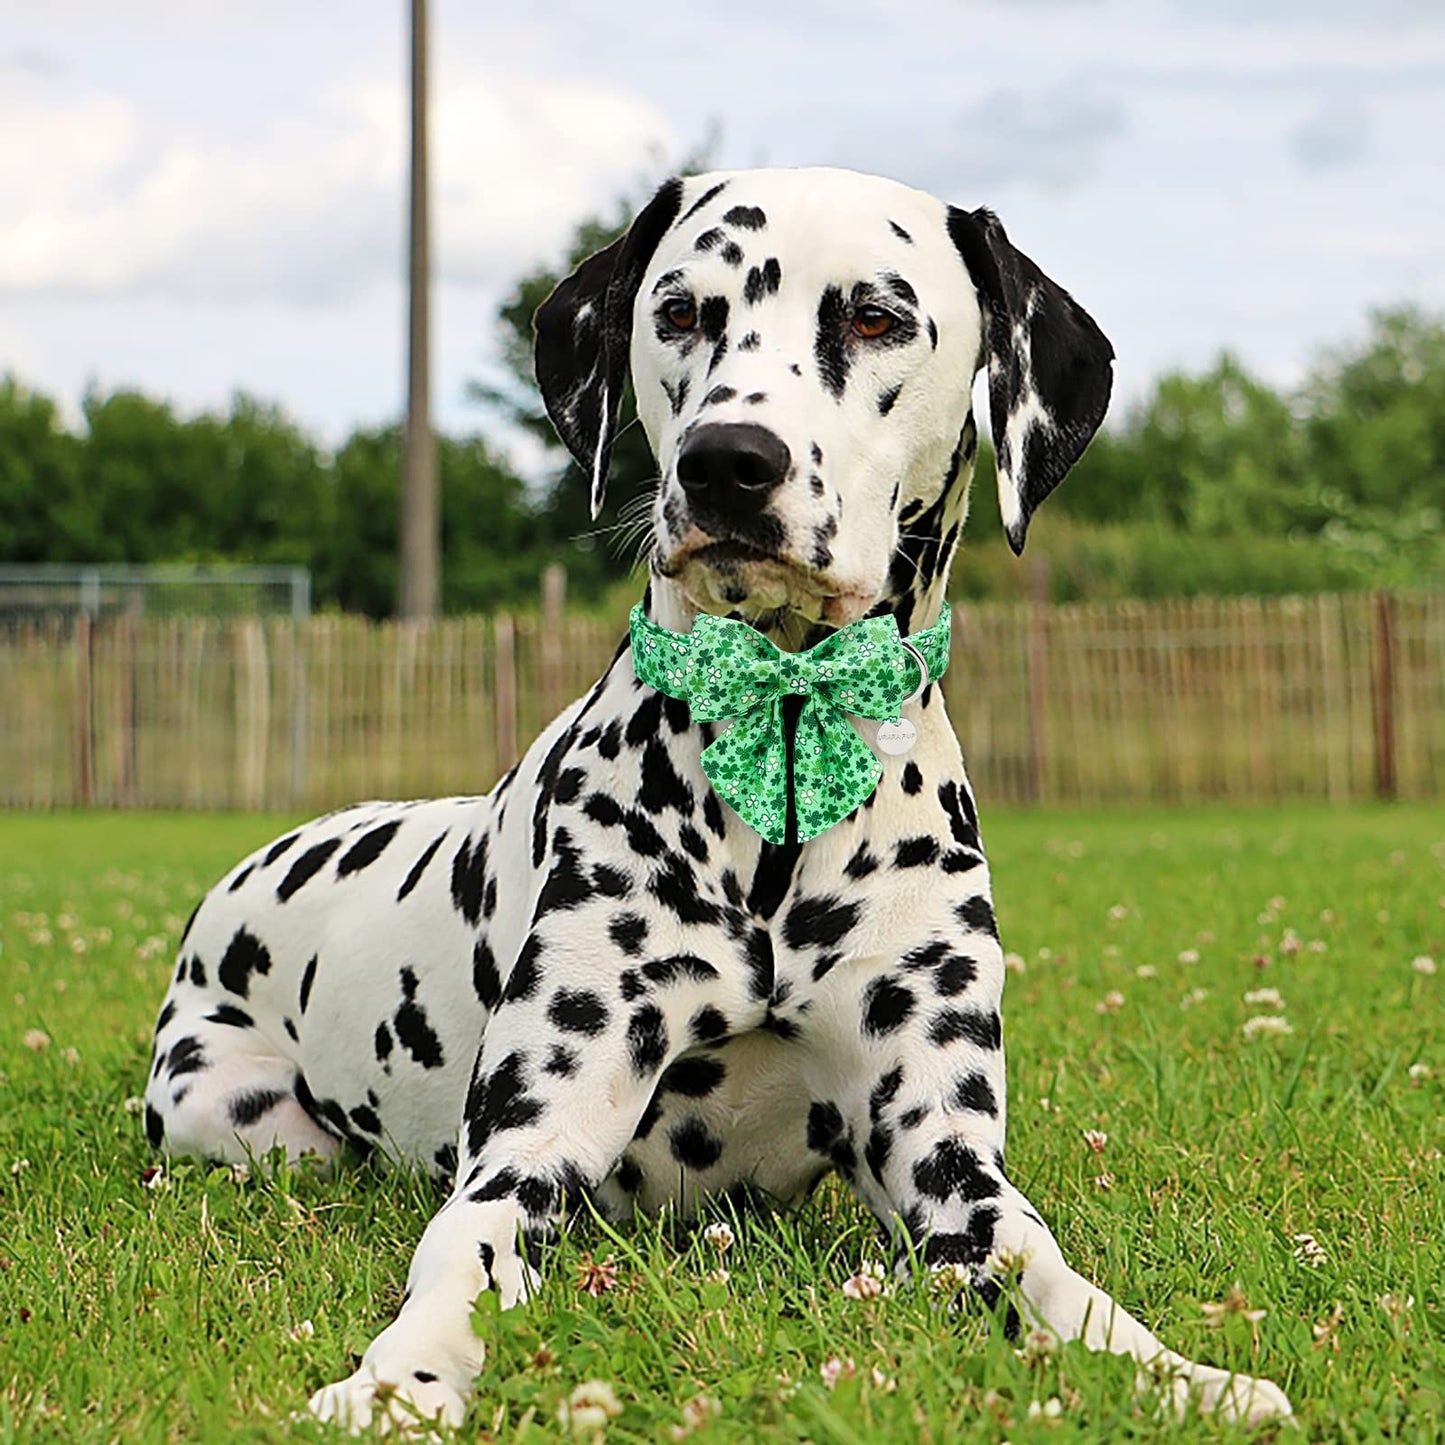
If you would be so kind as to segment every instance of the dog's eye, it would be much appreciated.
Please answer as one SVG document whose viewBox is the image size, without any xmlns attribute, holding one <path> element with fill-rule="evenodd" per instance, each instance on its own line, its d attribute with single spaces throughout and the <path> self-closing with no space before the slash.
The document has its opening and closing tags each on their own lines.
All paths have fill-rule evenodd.
<svg viewBox="0 0 1445 1445">
<path fill-rule="evenodd" d="M 893 328 L 897 319 L 888 311 L 876 305 L 861 305 L 854 311 L 851 321 L 851 326 L 854 333 L 866 339 L 875 339 L 884 335 Z"/>
<path fill-rule="evenodd" d="M 670 326 L 680 331 L 691 331 L 697 324 L 697 306 L 690 298 L 675 298 L 664 303 L 660 312 Z"/>
</svg>

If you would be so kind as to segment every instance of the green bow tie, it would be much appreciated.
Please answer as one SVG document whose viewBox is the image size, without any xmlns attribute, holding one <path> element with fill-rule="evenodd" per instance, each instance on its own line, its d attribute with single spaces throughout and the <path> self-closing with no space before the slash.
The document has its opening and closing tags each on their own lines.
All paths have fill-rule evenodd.
<svg viewBox="0 0 1445 1445">
<path fill-rule="evenodd" d="M 789 769 L 780 700 L 789 693 L 807 698 L 796 723 L 792 776 L 798 841 L 810 839 L 844 818 L 871 795 L 882 772 L 880 762 L 844 714 L 897 721 L 903 702 L 947 669 L 951 611 L 945 603 L 939 622 L 903 642 L 892 614 L 864 619 L 842 628 L 806 653 L 786 653 L 747 623 L 701 614 L 688 635 L 667 630 L 648 618 L 639 604 L 630 613 L 631 645 L 636 675 L 649 686 L 689 703 L 694 721 L 736 720 L 733 727 L 702 752 L 702 767 L 715 790 L 760 836 L 777 845 L 787 840 Z"/>
</svg>

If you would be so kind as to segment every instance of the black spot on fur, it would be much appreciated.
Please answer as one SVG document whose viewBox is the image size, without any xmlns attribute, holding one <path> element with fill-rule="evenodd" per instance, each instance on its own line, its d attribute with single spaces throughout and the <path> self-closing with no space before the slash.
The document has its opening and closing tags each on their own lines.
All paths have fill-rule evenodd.
<svg viewBox="0 0 1445 1445">
<path fill-rule="evenodd" d="M 580 1066 L 579 1059 L 574 1051 L 558 1043 L 554 1043 L 550 1046 L 549 1057 L 543 1066 L 544 1072 L 554 1076 L 566 1078 L 574 1076 Z"/>
<path fill-rule="evenodd" d="M 269 975 L 272 964 L 271 956 L 265 946 L 243 926 L 235 932 L 218 967 L 218 981 L 227 991 L 248 998 L 252 975 Z"/>
<path fill-rule="evenodd" d="M 691 1020 L 689 1027 L 692 1038 L 699 1043 L 715 1042 L 727 1036 L 728 1028 L 725 1016 L 715 1007 L 708 1005 L 698 1010 Z"/>
<path fill-rule="evenodd" d="M 961 924 L 973 932 L 984 933 L 995 938 L 998 936 L 994 912 L 988 899 L 981 894 L 956 906 L 955 915 Z"/>
<path fill-rule="evenodd" d="M 148 1103 L 145 1109 L 145 1130 L 148 1141 L 153 1148 L 159 1148 L 164 1141 L 164 1123 L 161 1114 Z"/>
<path fill-rule="evenodd" d="M 674 1126 L 669 1132 L 668 1138 L 670 1151 L 674 1159 L 683 1166 L 695 1170 L 703 1170 L 716 1163 L 723 1153 L 723 1142 L 710 1132 L 701 1120 L 689 1118 Z"/>
<path fill-rule="evenodd" d="M 974 1072 L 959 1080 L 954 1090 L 953 1101 L 957 1108 L 997 1116 L 997 1101 L 990 1083 L 982 1073 Z"/>
<path fill-rule="evenodd" d="M 809 1149 L 826 1156 L 834 1143 L 843 1133 L 843 1119 L 837 1105 L 829 1101 L 815 1101 L 810 1106 L 807 1123 L 806 1141 Z"/>
<path fill-rule="evenodd" d="M 430 843 L 413 865 L 399 889 L 397 895 L 397 901 L 401 902 L 415 889 L 423 874 L 447 836 L 445 831 Z"/>
<path fill-rule="evenodd" d="M 920 835 L 899 840 L 895 847 L 894 866 L 898 868 L 910 868 L 924 866 L 935 862 L 939 855 L 940 847 L 936 838 L 926 835 Z"/>
<path fill-rule="evenodd" d="M 171 1046 L 167 1070 L 167 1077 L 172 1080 L 178 1077 L 204 1070 L 208 1064 L 201 1041 L 193 1035 L 187 1035 Z"/>
<path fill-rule="evenodd" d="M 903 1071 L 901 1066 L 897 1066 L 879 1078 L 870 1092 L 869 1101 L 869 1110 L 870 1120 L 876 1123 L 881 1117 L 884 1109 L 895 1100 L 903 1081 Z"/>
<path fill-rule="evenodd" d="M 665 1070 L 658 1082 L 658 1093 L 671 1093 L 694 1099 L 705 1098 L 723 1083 L 726 1076 L 726 1067 L 721 1059 L 706 1054 L 679 1058 Z"/>
<path fill-rule="evenodd" d="M 956 1196 L 970 1202 L 995 1197 L 999 1192 L 999 1182 L 983 1171 L 975 1153 L 957 1139 L 949 1137 L 939 1140 L 928 1155 L 916 1162 L 913 1169 L 913 1184 L 923 1195 L 938 1201 L 945 1201 Z"/>
<path fill-rule="evenodd" d="M 755 266 L 749 269 L 744 285 L 743 294 L 744 302 L 749 305 L 755 305 L 766 297 L 776 294 L 780 287 L 781 277 L 780 264 L 776 258 L 768 258 L 761 267 Z"/>
<path fill-rule="evenodd" d="M 604 1031 L 610 1017 L 608 1009 L 599 995 L 589 990 L 571 990 L 562 988 L 554 995 L 548 1007 L 548 1019 L 561 1031 L 595 1037 Z"/>
<path fill-rule="evenodd" d="M 819 304 L 814 349 L 815 360 L 820 379 L 825 387 L 836 399 L 841 400 L 846 387 L 850 365 L 845 339 L 847 310 L 842 291 L 836 286 L 829 286 L 824 292 Z"/>
<path fill-rule="evenodd" d="M 189 974 L 191 984 L 196 987 L 205 987 L 207 976 L 205 966 L 199 955 L 194 955 L 190 961 Z"/>
<path fill-rule="evenodd" d="M 470 837 L 464 840 L 454 857 L 451 876 L 451 897 L 453 905 L 462 915 L 468 924 L 474 927 L 480 922 L 482 898 L 488 851 L 488 840 L 484 834 L 473 844 Z"/>
<path fill-rule="evenodd" d="M 764 229 L 766 225 L 766 216 L 763 210 L 754 206 L 737 205 L 729 209 L 723 216 L 724 223 L 736 226 L 742 229 L 755 231 Z"/>
<path fill-rule="evenodd" d="M 740 266 L 745 258 L 742 248 L 735 241 L 729 240 L 722 247 L 719 254 L 726 264 L 735 267 Z"/>
<path fill-rule="evenodd" d="M 898 384 L 884 390 L 877 398 L 877 408 L 880 415 L 885 416 L 890 414 L 902 391 L 902 385 Z"/>
<path fill-rule="evenodd" d="M 488 1138 L 499 1132 L 525 1127 L 541 1116 L 544 1107 L 540 1101 L 528 1095 L 525 1062 L 521 1054 L 513 1050 L 489 1075 L 480 1073 L 474 1077 L 465 1106 L 469 1154 L 476 1155 Z"/>
<path fill-rule="evenodd" d="M 237 1128 L 243 1128 L 255 1123 L 274 1107 L 290 1096 L 285 1092 L 267 1089 L 254 1089 L 232 1096 L 227 1102 L 227 1111 L 231 1124 Z"/>
<path fill-rule="evenodd" d="M 721 245 L 726 239 L 726 233 L 717 228 L 711 228 L 701 233 L 694 244 L 696 250 L 705 253 L 709 252 Z"/>
<path fill-rule="evenodd" d="M 694 812 L 694 797 L 691 787 L 683 780 L 674 767 L 668 750 L 654 739 L 650 741 L 644 751 L 641 766 L 641 785 L 638 791 L 638 802 L 645 811 L 655 815 L 672 808 L 687 817 Z"/>
<path fill-rule="evenodd" d="M 299 990 L 299 1009 L 302 1014 L 306 1012 L 315 978 L 318 961 L 318 955 L 313 955 L 304 968 Z"/>
<path fill-rule="evenodd" d="M 635 957 L 640 955 L 647 936 L 648 927 L 645 919 L 636 913 L 623 913 L 615 916 L 609 923 L 609 935 L 614 944 L 628 956 Z"/>
<path fill-rule="evenodd" d="M 249 1028 L 254 1026 L 254 1019 L 246 1011 L 223 1002 L 206 1018 L 210 1022 L 240 1028 Z"/>
<path fill-rule="evenodd" d="M 738 351 L 750 352 L 756 350 L 760 346 L 761 340 L 759 333 L 754 330 L 746 333 L 737 344 Z"/>
<path fill-rule="evenodd" d="M 977 850 L 980 846 L 976 815 L 973 808 L 972 800 L 966 788 L 960 789 L 952 779 L 940 785 L 938 792 L 939 802 L 948 818 L 953 838 L 962 847 Z"/>
<path fill-rule="evenodd" d="M 916 762 L 910 761 L 904 767 L 901 778 L 901 786 L 906 795 L 915 796 L 921 791 L 923 784 L 922 774 Z"/>
<path fill-rule="evenodd" d="M 532 997 L 540 979 L 540 969 L 538 961 L 542 948 L 541 939 L 534 933 L 529 935 L 524 942 L 507 980 L 503 996 L 506 1001 L 526 1001 Z"/>
<path fill-rule="evenodd" d="M 710 832 L 720 839 L 725 836 L 725 821 L 721 805 L 714 791 L 709 789 L 704 799 L 703 811 L 704 821 Z"/>
<path fill-rule="evenodd" d="M 360 871 L 376 860 L 394 838 L 400 826 L 400 820 L 391 820 L 367 832 L 343 855 L 337 866 L 337 877 L 345 877 Z"/>
<path fill-rule="evenodd" d="M 723 385 L 712 387 L 705 397 L 702 403 L 703 407 L 723 404 L 736 398 L 737 392 L 733 388 Z"/>
<path fill-rule="evenodd" d="M 784 921 L 783 932 L 788 946 L 793 949 L 808 947 L 830 947 L 837 944 L 856 924 L 861 912 L 861 903 L 846 902 L 830 895 L 800 899 L 791 907 Z"/>
<path fill-rule="evenodd" d="M 951 997 L 964 991 L 977 978 L 977 963 L 967 956 L 953 954 L 940 964 L 935 975 L 935 989 L 942 996 Z"/>
<path fill-rule="evenodd" d="M 678 224 L 686 221 L 716 198 L 727 186 L 729 182 L 725 180 L 714 185 L 701 195 L 681 218 Z"/>
<path fill-rule="evenodd" d="M 645 1004 L 634 1012 L 628 1024 L 627 1035 L 630 1056 L 634 1072 L 643 1078 L 655 1074 L 662 1066 L 668 1050 L 668 1039 L 664 1016 L 655 1005 Z"/>
<path fill-rule="evenodd" d="M 966 1040 L 983 1049 L 996 1050 L 1001 1047 L 1001 1023 L 998 1013 L 948 1008 L 942 1011 L 931 1022 L 929 1036 L 933 1045 L 941 1047 L 961 1039 Z"/>
<path fill-rule="evenodd" d="M 479 938 L 474 945 L 472 963 L 472 979 L 474 990 L 479 1000 L 488 1011 L 494 1010 L 502 995 L 502 983 L 493 952 L 484 938 Z"/>
<path fill-rule="evenodd" d="M 234 878 L 227 889 L 228 893 L 235 893 L 242 887 L 255 869 L 255 864 L 247 864 Z"/>
<path fill-rule="evenodd" d="M 374 1037 L 374 1051 L 377 1061 L 384 1063 L 389 1059 L 393 1051 L 394 1045 L 393 1035 L 386 1022 L 382 1021 L 377 1026 Z"/>
<path fill-rule="evenodd" d="M 681 855 L 671 854 L 663 866 L 654 872 L 648 886 L 649 892 L 682 922 L 693 924 L 713 924 L 721 917 L 721 910 L 717 904 L 701 895 L 693 869 Z"/>
<path fill-rule="evenodd" d="M 862 1028 L 866 1036 L 879 1037 L 895 1032 L 912 1014 L 916 1001 L 913 992 L 900 984 L 891 975 L 883 975 L 869 983 L 864 996 L 864 1016 Z"/>
<path fill-rule="evenodd" d="M 889 223 L 891 229 L 896 236 L 908 244 L 913 244 L 913 239 L 907 230 L 894 221 L 890 220 Z"/>
<path fill-rule="evenodd" d="M 340 838 L 334 838 L 315 845 L 304 852 L 293 864 L 276 891 L 277 900 L 284 903 L 321 870 L 340 845 Z"/>
<path fill-rule="evenodd" d="M 440 1038 L 431 1027 L 425 1009 L 414 1000 L 418 984 L 415 973 L 410 967 L 403 967 L 399 973 L 405 998 L 392 1019 L 397 1039 L 419 1065 L 426 1069 L 439 1068 L 445 1063 Z"/>
<path fill-rule="evenodd" d="M 285 836 L 273 844 L 266 853 L 262 861 L 262 867 L 268 867 L 287 852 L 295 843 L 300 836 L 299 831 Z"/>
</svg>

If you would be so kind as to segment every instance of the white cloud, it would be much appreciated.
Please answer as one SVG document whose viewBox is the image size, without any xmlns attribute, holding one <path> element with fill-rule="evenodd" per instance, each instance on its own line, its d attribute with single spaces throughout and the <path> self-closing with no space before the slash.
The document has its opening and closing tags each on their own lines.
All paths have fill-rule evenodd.
<svg viewBox="0 0 1445 1445">
<path fill-rule="evenodd" d="M 399 85 L 333 90 L 324 101 L 260 127 L 217 138 L 198 124 L 180 132 L 133 97 L 19 87 L 0 98 L 0 135 L 26 138 L 0 148 L 0 291 L 61 296 L 160 295 L 191 300 L 283 300 L 318 305 L 396 277 L 403 244 L 406 99 Z M 672 128 L 653 105 L 605 85 L 511 73 L 470 78 L 434 95 L 434 224 L 441 274 L 452 280 L 499 284 L 558 244 L 581 213 L 607 203 L 619 186 L 630 184 L 648 148 L 674 149 Z"/>
</svg>

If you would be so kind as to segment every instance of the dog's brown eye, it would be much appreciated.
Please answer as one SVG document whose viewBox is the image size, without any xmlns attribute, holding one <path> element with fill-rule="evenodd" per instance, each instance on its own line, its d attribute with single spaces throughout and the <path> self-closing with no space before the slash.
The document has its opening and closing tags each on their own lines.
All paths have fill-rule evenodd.
<svg viewBox="0 0 1445 1445">
<path fill-rule="evenodd" d="M 862 305 L 854 311 L 851 322 L 852 330 L 858 335 L 866 339 L 875 339 L 882 336 L 891 330 L 895 323 L 895 317 L 889 312 L 881 307 L 870 305 Z"/>
<path fill-rule="evenodd" d="M 691 299 L 677 298 L 664 303 L 661 313 L 670 326 L 681 331 L 691 331 L 697 323 L 697 307 Z"/>
</svg>

